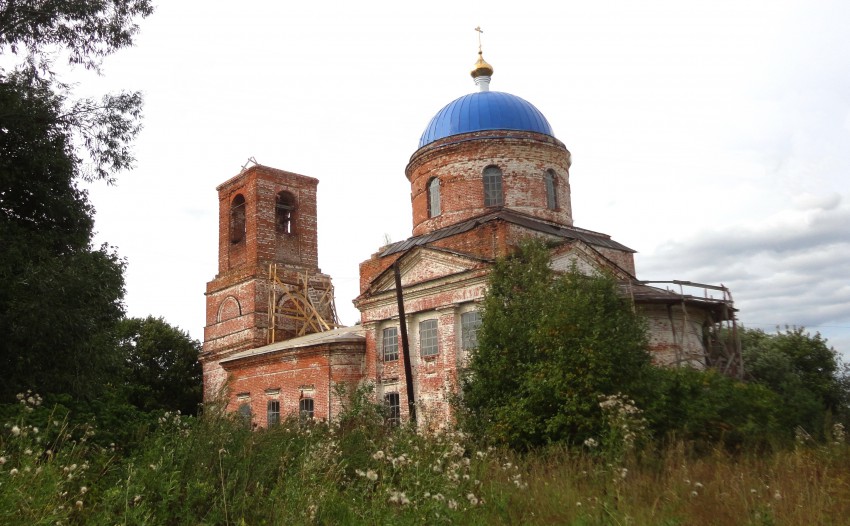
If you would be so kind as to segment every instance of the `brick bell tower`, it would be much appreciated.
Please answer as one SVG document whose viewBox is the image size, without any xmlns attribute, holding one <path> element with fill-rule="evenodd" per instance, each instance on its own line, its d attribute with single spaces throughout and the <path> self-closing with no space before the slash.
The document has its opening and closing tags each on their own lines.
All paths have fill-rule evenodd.
<svg viewBox="0 0 850 526">
<path fill-rule="evenodd" d="M 336 325 L 331 278 L 321 272 L 318 266 L 317 237 L 317 179 L 261 165 L 254 165 L 217 187 L 219 202 L 219 229 L 218 274 L 206 286 L 206 322 L 203 351 L 200 358 L 204 372 L 204 399 L 210 400 L 218 395 L 227 378 L 218 362 L 239 351 L 261 347 L 275 342 L 329 329 Z"/>
</svg>

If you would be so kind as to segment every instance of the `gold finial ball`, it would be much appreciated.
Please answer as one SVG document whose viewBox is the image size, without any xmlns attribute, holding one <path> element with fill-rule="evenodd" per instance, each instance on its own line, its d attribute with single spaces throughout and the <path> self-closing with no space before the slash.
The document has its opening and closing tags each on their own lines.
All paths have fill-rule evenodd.
<svg viewBox="0 0 850 526">
<path fill-rule="evenodd" d="M 478 53 L 479 57 L 473 68 L 471 72 L 471 77 L 475 78 L 483 76 L 492 76 L 494 71 L 493 67 L 489 64 L 483 59 L 483 54 L 480 50 Z"/>
</svg>

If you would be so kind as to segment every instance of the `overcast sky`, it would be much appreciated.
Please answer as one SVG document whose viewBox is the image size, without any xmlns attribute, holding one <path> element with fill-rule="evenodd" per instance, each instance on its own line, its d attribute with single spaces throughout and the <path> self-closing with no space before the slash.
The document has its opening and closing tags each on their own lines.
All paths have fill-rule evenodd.
<svg viewBox="0 0 850 526">
<path fill-rule="evenodd" d="M 119 176 L 117 186 L 92 185 L 99 241 L 109 241 L 128 261 L 126 302 L 130 316 L 157 315 L 202 340 L 205 316 L 204 287 L 217 273 L 217 185 L 238 173 L 247 160 L 319 178 L 319 255 L 321 270 L 333 277 L 341 322 L 352 325 L 360 318 L 350 302 L 358 294 L 358 265 L 389 238 L 395 241 L 411 236 L 410 190 L 403 171 L 428 121 L 445 104 L 476 89 L 468 73 L 477 57 L 477 25 L 483 28 L 484 57 L 495 69 L 491 89 L 521 96 L 541 110 L 572 154 L 571 183 L 575 225 L 605 233 L 635 250 L 638 278 L 693 281 L 730 286 L 742 324 L 771 331 L 777 326 L 802 325 L 819 332 L 846 355 L 850 347 L 850 2 L 717 1 L 713 2 L 501 2 L 308 2 L 183 0 L 161 4 L 143 24 L 136 46 L 108 60 L 102 79 L 80 74 L 81 90 L 141 89 L 145 96 L 144 130 L 136 145 L 137 169 Z"/>
</svg>

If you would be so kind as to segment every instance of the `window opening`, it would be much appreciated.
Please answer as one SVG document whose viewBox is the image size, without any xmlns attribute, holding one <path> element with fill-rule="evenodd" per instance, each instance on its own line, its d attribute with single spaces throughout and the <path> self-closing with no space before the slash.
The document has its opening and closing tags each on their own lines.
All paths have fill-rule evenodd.
<svg viewBox="0 0 850 526">
<path fill-rule="evenodd" d="M 292 225 L 293 213 L 295 209 L 295 199 L 294 195 L 286 191 L 280 191 L 276 197 L 276 226 L 279 233 L 292 234 Z"/>
<path fill-rule="evenodd" d="M 277 400 L 269 400 L 267 403 L 267 426 L 271 427 L 279 424 L 280 420 L 280 402 Z"/>
<path fill-rule="evenodd" d="M 544 176 L 546 194 L 547 204 L 547 208 L 551 210 L 556 210 L 558 206 L 556 188 L 557 190 L 557 182 L 554 170 L 548 169 Z"/>
<path fill-rule="evenodd" d="M 502 184 L 502 172 L 497 166 L 490 166 L 485 169 L 483 174 L 484 194 L 484 205 L 488 207 L 493 206 L 502 206 L 504 203 Z"/>
<path fill-rule="evenodd" d="M 481 325 L 481 317 L 479 311 L 471 311 L 461 314 L 461 347 L 463 351 L 468 351 L 476 349 L 478 345 L 477 337 L 478 331 Z"/>
<path fill-rule="evenodd" d="M 420 355 L 423 357 L 428 357 L 437 355 L 439 351 L 438 340 L 438 333 L 437 320 L 435 319 L 421 321 L 419 325 L 420 349 Z"/>
<path fill-rule="evenodd" d="M 386 409 L 386 423 L 392 425 L 399 425 L 401 421 L 401 415 L 400 396 L 398 392 L 392 392 L 390 393 L 386 393 L 384 398 Z"/>
<path fill-rule="evenodd" d="M 398 332 L 396 327 L 384 328 L 382 334 L 382 353 L 384 361 L 393 361 L 398 360 L 399 353 L 398 348 Z"/>
<path fill-rule="evenodd" d="M 313 419 L 314 415 L 314 402 L 313 398 L 302 398 L 299 402 L 299 413 L 302 418 Z"/>
<path fill-rule="evenodd" d="M 252 413 L 250 404 L 246 403 L 241 403 L 238 408 L 238 415 L 246 422 L 250 422 L 251 420 Z"/>
<path fill-rule="evenodd" d="M 435 217 L 441 214 L 440 180 L 437 178 L 432 178 L 428 183 L 428 209 L 429 217 Z"/>
<path fill-rule="evenodd" d="M 231 203 L 230 214 L 230 240 L 231 244 L 237 244 L 243 241 L 245 237 L 246 222 L 245 199 L 241 194 L 237 194 L 233 199 Z"/>
</svg>

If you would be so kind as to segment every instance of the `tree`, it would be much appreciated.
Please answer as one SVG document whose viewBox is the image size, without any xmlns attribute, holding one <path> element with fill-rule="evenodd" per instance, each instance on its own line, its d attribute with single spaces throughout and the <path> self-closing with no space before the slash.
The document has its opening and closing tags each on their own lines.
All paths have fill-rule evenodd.
<svg viewBox="0 0 850 526">
<path fill-rule="evenodd" d="M 64 392 L 82 396 L 96 396 L 117 363 L 114 359 L 113 325 L 123 316 L 123 261 L 108 247 L 92 248 L 93 211 L 85 193 L 75 184 L 76 162 L 68 136 L 60 122 L 61 102 L 50 89 L 37 83 L 33 85 L 19 75 L 12 75 L 0 84 L 0 243 L 0 335 L 0 396 L 8 400 L 25 388 L 37 389 L 41 394 Z"/>
<path fill-rule="evenodd" d="M 180 411 L 184 414 L 195 414 L 202 399 L 202 371 L 198 358 L 201 348 L 200 342 L 191 338 L 185 331 L 170 325 L 162 318 L 149 317 L 145 318 L 130 318 L 122 321 L 118 331 L 121 349 L 125 364 L 125 375 L 129 401 L 143 411 L 161 410 Z"/>
<path fill-rule="evenodd" d="M 111 247 L 92 248 L 93 208 L 78 184 L 79 179 L 103 179 L 111 182 L 116 172 L 130 167 L 134 161 L 129 146 L 139 129 L 141 98 L 136 92 L 107 95 L 100 100 L 74 98 L 69 86 L 61 82 L 53 69 L 53 55 L 66 52 L 69 62 L 99 71 L 103 57 L 131 44 L 137 29 L 136 20 L 151 14 L 150 0 L 113 0 L 69 2 L 64 0 L 22 0 L 0 3 L 0 53 L 22 56 L 24 61 L 11 71 L 0 70 L 0 247 L 0 367 L 0 396 L 9 401 L 16 392 L 28 387 L 45 393 L 67 393 L 82 397 L 96 398 L 120 369 L 115 338 L 116 323 L 123 317 L 124 263 Z"/>
<path fill-rule="evenodd" d="M 497 261 L 490 276 L 478 339 L 478 348 L 471 358 L 468 374 L 463 382 L 462 404 L 466 414 L 461 416 L 462 422 L 477 432 L 521 449 L 552 442 L 579 443 L 602 432 L 602 418 L 599 402 L 601 396 L 619 393 L 629 395 L 639 382 L 649 364 L 645 323 L 619 294 L 615 280 L 607 275 L 587 276 L 574 269 L 557 276 L 549 266 L 549 251 L 540 241 L 529 241 L 520 245 L 513 255 Z"/>
<path fill-rule="evenodd" d="M 826 412 L 836 416 L 844 416 L 847 412 L 848 393 L 845 386 L 844 369 L 836 352 L 819 333 L 811 334 L 802 328 L 787 328 L 774 334 L 769 334 L 759 329 L 745 329 L 741 331 L 742 351 L 748 380 L 766 386 L 779 395 L 783 405 L 783 423 L 790 429 L 800 425 L 809 432 L 819 436 L 823 432 Z"/>
</svg>

